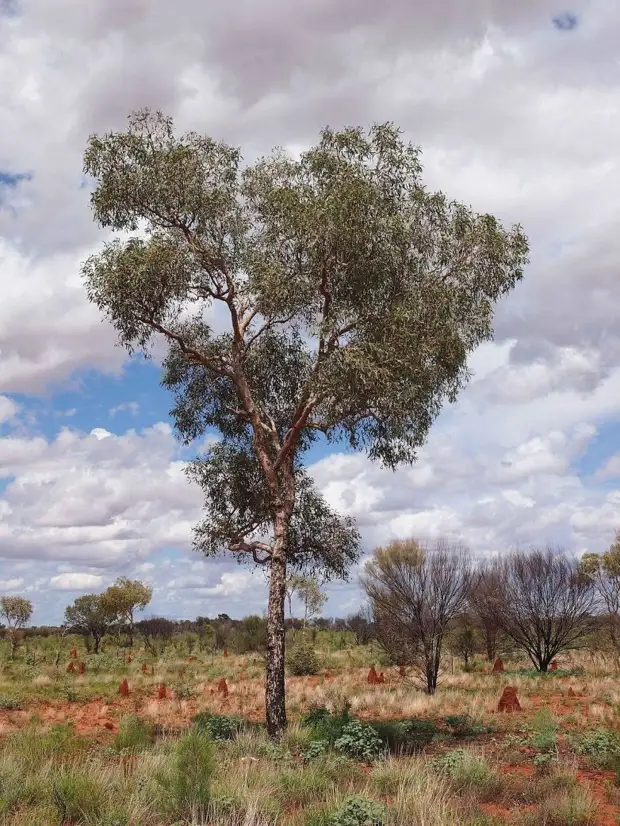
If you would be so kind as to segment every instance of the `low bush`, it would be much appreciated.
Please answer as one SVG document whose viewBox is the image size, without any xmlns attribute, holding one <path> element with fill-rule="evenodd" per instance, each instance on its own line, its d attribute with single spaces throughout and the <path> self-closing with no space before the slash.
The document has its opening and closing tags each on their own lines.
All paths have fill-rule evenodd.
<svg viewBox="0 0 620 826">
<path fill-rule="evenodd" d="M 292 648 L 287 656 L 287 665 L 289 673 L 293 676 L 308 676 L 317 674 L 320 667 L 318 656 L 312 644 L 307 639 L 300 639 Z"/>
<path fill-rule="evenodd" d="M 532 731 L 532 735 L 530 739 L 531 745 L 535 748 L 544 751 L 550 751 L 556 748 L 557 741 L 557 724 L 551 711 L 547 708 L 541 708 L 534 716 L 531 726 Z"/>
<path fill-rule="evenodd" d="M 343 727 L 341 735 L 334 743 L 334 748 L 344 754 L 367 762 L 371 762 L 379 757 L 384 750 L 382 741 L 376 729 L 370 724 L 353 719 Z"/>
<path fill-rule="evenodd" d="M 200 713 L 192 718 L 192 723 L 198 731 L 207 733 L 213 741 L 233 740 L 245 725 L 245 721 L 241 718 L 233 715 L 217 715 L 206 711 Z"/>
<path fill-rule="evenodd" d="M 620 737 L 616 732 L 603 728 L 599 728 L 588 733 L 575 743 L 576 749 L 582 754 L 587 756 L 596 768 L 617 770 L 620 766 Z"/>
<path fill-rule="evenodd" d="M 170 766 L 158 774 L 156 778 L 163 792 L 161 801 L 175 817 L 187 820 L 206 821 L 211 797 L 211 779 L 215 769 L 215 760 L 213 743 L 205 733 L 193 728 L 177 742 Z"/>
<path fill-rule="evenodd" d="M 154 731 L 153 726 L 149 725 L 136 714 L 129 714 L 121 717 L 119 725 L 119 730 L 114 739 L 114 748 L 117 752 L 128 750 L 134 752 L 140 751 L 150 745 L 154 739 Z"/>
<path fill-rule="evenodd" d="M 436 724 L 432 720 L 414 719 L 389 722 L 377 722 L 373 724 L 386 748 L 392 753 L 399 754 L 414 754 L 424 749 L 440 732 Z"/>
<path fill-rule="evenodd" d="M 448 778 L 455 791 L 463 793 L 468 793 L 483 801 L 496 798 L 502 791 L 502 779 L 496 772 L 492 771 L 484 757 L 464 749 L 456 749 L 449 752 L 433 761 L 432 765 Z"/>
<path fill-rule="evenodd" d="M 88 772 L 73 767 L 64 769 L 53 779 L 52 788 L 53 800 L 57 810 L 59 820 L 62 824 L 83 823 L 92 823 L 103 816 L 106 806 L 106 790 L 104 784 Z"/>
<path fill-rule="evenodd" d="M 454 736 L 458 738 L 471 737 L 480 734 L 488 732 L 489 728 L 475 721 L 471 715 L 467 714 L 460 714 L 458 715 L 449 715 L 444 718 L 444 723 Z"/>
<path fill-rule="evenodd" d="M 343 703 L 335 712 L 331 713 L 324 707 L 316 707 L 309 710 L 301 719 L 301 725 L 311 729 L 313 740 L 325 741 L 331 745 L 341 736 L 344 729 L 352 719 L 349 712 L 350 708 L 348 703 Z"/>
<path fill-rule="evenodd" d="M 310 826 L 385 826 L 385 809 L 381 804 L 360 795 L 349 796 L 337 809 L 323 815 L 321 820 L 315 820 Z"/>
</svg>

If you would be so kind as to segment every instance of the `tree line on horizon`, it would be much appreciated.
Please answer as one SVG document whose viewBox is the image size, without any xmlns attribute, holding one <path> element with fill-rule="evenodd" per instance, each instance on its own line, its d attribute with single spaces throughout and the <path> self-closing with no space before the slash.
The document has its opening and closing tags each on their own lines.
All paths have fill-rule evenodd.
<svg viewBox="0 0 620 826">
<path fill-rule="evenodd" d="M 429 693 L 435 693 L 447 652 L 462 657 L 466 669 L 478 654 L 491 663 L 499 653 L 527 657 L 538 672 L 545 673 L 559 654 L 585 647 L 620 656 L 620 530 L 607 553 L 584 555 L 579 559 L 551 547 L 519 550 L 481 560 L 473 557 L 465 547 L 442 539 L 428 545 L 412 539 L 394 541 L 375 550 L 360 580 L 369 602 L 357 612 L 345 618 L 325 618 L 320 616 L 325 596 L 317 579 L 291 574 L 287 584 L 290 615 L 286 621 L 286 630 L 303 632 L 292 639 L 293 648 L 313 647 L 318 631 L 348 632 L 358 645 L 375 643 L 387 663 L 407 670 L 413 682 Z M 216 618 L 198 617 L 194 620 L 172 620 L 162 617 L 149 617 L 136 621 L 136 612 L 144 610 L 151 600 L 152 588 L 139 581 L 121 577 L 103 593 L 81 595 L 66 609 L 63 626 L 25 629 L 32 614 L 32 603 L 21 597 L 0 597 L 0 614 L 6 620 L 12 658 L 22 635 L 81 633 L 89 653 L 98 654 L 106 634 L 118 645 L 133 647 L 137 635 L 146 653 L 157 658 L 175 636 L 182 635 L 189 654 L 221 651 L 267 653 L 267 618 L 253 615 L 237 620 L 221 612 Z M 292 597 L 296 593 L 305 609 L 302 620 L 292 616 Z M 342 636 L 341 648 L 348 643 Z"/>
</svg>

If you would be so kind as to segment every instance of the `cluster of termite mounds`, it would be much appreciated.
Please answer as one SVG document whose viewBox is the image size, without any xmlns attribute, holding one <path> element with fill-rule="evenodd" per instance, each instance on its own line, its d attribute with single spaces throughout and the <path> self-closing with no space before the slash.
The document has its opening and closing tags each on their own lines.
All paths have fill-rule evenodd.
<svg viewBox="0 0 620 826">
<path fill-rule="evenodd" d="M 68 664 L 66 668 L 66 673 L 76 673 L 76 664 L 72 659 Z M 85 664 L 82 662 L 77 662 L 77 673 L 80 675 L 84 675 L 85 671 Z"/>
<path fill-rule="evenodd" d="M 376 670 L 374 665 L 371 665 L 367 677 L 367 684 L 371 685 L 385 684 L 385 678 L 383 672 L 378 674 Z"/>
</svg>

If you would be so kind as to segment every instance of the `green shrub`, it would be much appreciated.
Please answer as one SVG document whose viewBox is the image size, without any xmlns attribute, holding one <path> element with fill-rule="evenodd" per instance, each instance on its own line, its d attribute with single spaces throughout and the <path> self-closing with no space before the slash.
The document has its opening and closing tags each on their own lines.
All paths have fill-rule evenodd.
<svg viewBox="0 0 620 826">
<path fill-rule="evenodd" d="M 468 737 L 487 732 L 489 728 L 478 723 L 468 714 L 462 714 L 458 715 L 449 715 L 444 718 L 444 723 L 455 737 Z"/>
<path fill-rule="evenodd" d="M 501 792 L 502 784 L 502 779 L 497 773 L 492 771 L 484 757 L 464 749 L 454 749 L 431 763 L 435 768 L 447 776 L 456 791 L 474 794 L 482 800 L 489 800 Z"/>
<path fill-rule="evenodd" d="M 22 707 L 22 701 L 16 697 L 4 695 L 0 695 L 0 709 L 9 711 L 12 710 L 20 710 Z"/>
<path fill-rule="evenodd" d="M 596 822 L 596 806 L 588 792 L 582 788 L 577 788 L 566 793 L 558 794 L 547 797 L 534 812 L 527 813 L 520 822 L 524 826 L 563 826 L 593 826 Z"/>
<path fill-rule="evenodd" d="M 582 754 L 587 755 L 596 767 L 602 769 L 617 769 L 620 763 L 620 738 L 617 733 L 607 729 L 600 728 L 586 734 L 577 745 L 577 750 Z"/>
<path fill-rule="evenodd" d="M 331 746 L 342 735 L 343 729 L 351 722 L 349 701 L 345 700 L 335 712 L 331 713 L 324 707 L 316 707 L 309 710 L 307 714 L 302 717 L 301 723 L 302 727 L 310 727 L 313 740 L 327 741 Z"/>
<path fill-rule="evenodd" d="M 119 730 L 114 740 L 114 749 L 119 752 L 123 750 L 139 751 L 145 748 L 152 743 L 154 734 L 153 727 L 148 724 L 135 714 L 129 714 L 121 717 L 119 725 Z"/>
<path fill-rule="evenodd" d="M 244 726 L 245 722 L 242 718 L 232 715 L 218 715 L 207 712 L 202 712 L 192 718 L 192 722 L 197 730 L 207 733 L 212 740 L 219 741 L 230 740 L 234 739 Z"/>
<path fill-rule="evenodd" d="M 341 806 L 336 810 L 330 813 L 326 821 L 327 826 L 384 826 L 385 822 L 384 817 L 384 808 L 381 804 L 359 795 L 353 795 L 345 800 Z"/>
<path fill-rule="evenodd" d="M 531 739 L 531 744 L 536 748 L 545 751 L 549 751 L 555 749 L 557 742 L 557 724 L 551 712 L 548 708 L 541 708 L 534 716 L 532 723 L 532 727 L 533 733 Z"/>
<path fill-rule="evenodd" d="M 301 758 L 303 762 L 311 762 L 320 758 L 326 754 L 329 745 L 327 741 L 323 740 L 314 740 L 301 752 Z"/>
<path fill-rule="evenodd" d="M 349 756 L 369 762 L 380 756 L 384 749 L 381 739 L 376 729 L 370 724 L 354 719 L 345 725 L 340 736 L 334 743 L 335 749 Z"/>
<path fill-rule="evenodd" d="M 384 722 L 377 722 L 373 724 L 386 748 L 393 753 L 409 754 L 418 752 L 427 746 L 440 731 L 433 721 L 418 719 L 407 720 Z"/>
<path fill-rule="evenodd" d="M 99 819 L 105 810 L 106 800 L 106 791 L 104 785 L 90 773 L 72 767 L 63 769 L 54 779 L 52 785 L 53 800 L 61 823 L 91 823 Z"/>
<path fill-rule="evenodd" d="M 318 657 L 314 648 L 309 641 L 302 639 L 294 645 L 287 657 L 287 665 L 290 674 L 294 676 L 305 676 L 314 675 L 318 672 L 320 667 Z"/>
<path fill-rule="evenodd" d="M 205 733 L 193 728 L 177 742 L 170 767 L 159 774 L 156 778 L 164 794 L 163 804 L 167 806 L 174 816 L 190 820 L 206 820 L 210 801 L 210 793 L 211 779 L 214 772 L 215 764 L 213 743 Z"/>
</svg>

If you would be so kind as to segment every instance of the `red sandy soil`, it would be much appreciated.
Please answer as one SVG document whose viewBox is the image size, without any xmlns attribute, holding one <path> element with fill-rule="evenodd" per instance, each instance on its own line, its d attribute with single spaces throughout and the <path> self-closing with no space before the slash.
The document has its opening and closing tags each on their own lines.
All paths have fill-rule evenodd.
<svg viewBox="0 0 620 826">
<path fill-rule="evenodd" d="M 618 808 L 608 802 L 605 786 L 609 781 L 614 782 L 615 772 L 608 772 L 580 770 L 576 774 L 578 782 L 587 787 L 598 807 L 598 814 L 595 826 L 618 826 Z M 503 820 L 508 821 L 514 809 L 509 807 L 493 803 L 485 803 L 480 805 L 480 809 L 487 815 Z M 533 775 L 533 767 L 528 764 L 513 766 L 502 766 L 500 770 L 503 775 L 519 775 L 529 777 Z M 526 812 L 536 810 L 534 805 L 519 806 L 519 811 Z"/>
</svg>

